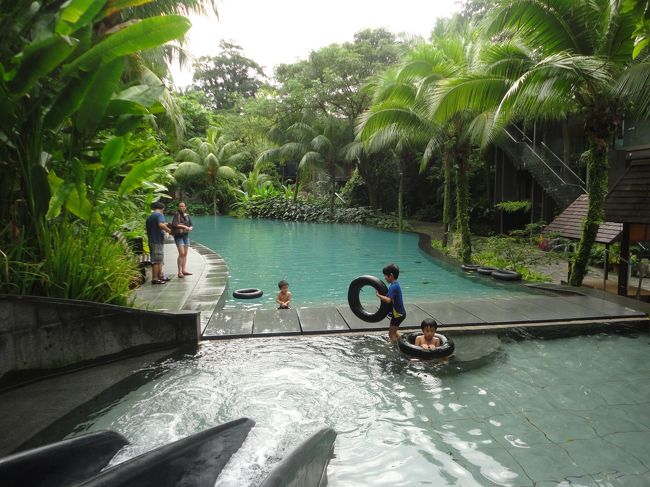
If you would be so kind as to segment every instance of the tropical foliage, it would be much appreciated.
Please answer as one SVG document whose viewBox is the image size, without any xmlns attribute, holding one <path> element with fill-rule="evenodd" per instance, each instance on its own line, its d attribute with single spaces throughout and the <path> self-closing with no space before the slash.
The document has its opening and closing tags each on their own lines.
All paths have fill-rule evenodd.
<svg viewBox="0 0 650 487">
<path fill-rule="evenodd" d="M 115 213 L 112 208 L 124 202 L 136 191 L 152 194 L 163 188 L 153 182 L 168 162 L 163 155 L 130 150 L 130 132 L 149 123 L 164 109 L 159 99 L 165 89 L 156 78 L 125 86 L 122 77 L 128 58 L 143 50 L 154 48 L 184 35 L 191 25 L 185 18 L 174 15 L 152 17 L 104 29 L 117 13 L 136 2 L 76 0 L 9 4 L 3 1 L 0 17 L 2 44 L 0 48 L 0 89 L 2 96 L 0 123 L 0 158 L 5 166 L 0 173 L 0 242 L 7 265 L 1 288 L 3 292 L 42 293 L 82 297 L 79 288 L 88 286 L 96 300 L 125 302 L 126 294 L 116 288 L 124 279 L 106 279 L 107 275 L 132 275 L 128 261 L 111 258 L 109 234 Z M 67 277 L 78 271 L 79 261 L 68 253 L 66 258 L 55 257 L 53 253 L 74 249 L 65 245 L 70 240 L 101 240 L 95 257 L 106 256 L 106 261 L 88 258 L 85 264 L 97 266 L 100 271 L 92 273 L 97 281 L 77 285 Z"/>
</svg>

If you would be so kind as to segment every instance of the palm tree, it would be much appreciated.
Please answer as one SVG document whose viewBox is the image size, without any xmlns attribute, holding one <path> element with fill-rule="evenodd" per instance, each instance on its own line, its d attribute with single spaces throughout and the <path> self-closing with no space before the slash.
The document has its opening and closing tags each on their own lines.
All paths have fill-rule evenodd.
<svg viewBox="0 0 650 487">
<path fill-rule="evenodd" d="M 207 130 L 206 138 L 193 138 L 188 141 L 188 146 L 177 153 L 176 160 L 180 162 L 173 176 L 178 180 L 187 180 L 193 178 L 201 177 L 206 179 L 211 194 L 214 214 L 218 214 L 217 205 L 217 200 L 220 178 L 235 179 L 238 173 L 233 165 L 246 160 L 248 154 L 241 151 L 238 143 L 226 140 L 219 128 L 211 127 Z"/>
<path fill-rule="evenodd" d="M 588 172 L 589 205 L 578 250 L 572 262 L 569 283 L 576 286 L 581 285 L 598 228 L 604 217 L 603 206 L 608 186 L 608 153 L 611 137 L 622 118 L 624 105 L 616 90 L 618 78 L 631 60 L 632 49 L 633 17 L 621 9 L 621 2 L 606 0 L 510 0 L 500 2 L 492 11 L 487 22 L 487 34 L 501 33 L 505 30 L 526 43 L 530 49 L 540 53 L 540 60 L 515 79 L 499 105 L 495 128 L 515 119 L 555 121 L 564 119 L 568 113 L 581 113 L 585 119 L 584 127 L 589 149 L 583 155 Z"/>
<path fill-rule="evenodd" d="M 336 162 L 339 156 L 338 144 L 345 136 L 345 127 L 336 119 L 328 118 L 321 129 L 304 122 L 298 122 L 287 128 L 283 135 L 287 142 L 276 148 L 269 149 L 261 154 L 256 161 L 256 166 L 264 161 L 279 160 L 284 161 L 299 160 L 294 196 L 294 201 L 297 197 L 300 180 L 304 172 L 324 166 L 329 174 L 331 186 L 330 197 L 330 211 L 333 212 L 335 197 L 336 183 L 335 178 Z M 277 130 L 272 130 L 271 138 L 278 140 Z"/>
<path fill-rule="evenodd" d="M 368 140 L 379 137 L 379 146 L 396 139 L 426 146 L 420 166 L 422 172 L 434 154 L 440 154 L 444 165 L 445 181 L 443 212 L 444 242 L 446 246 L 449 223 L 452 168 L 455 168 L 456 179 L 457 229 L 461 237 L 460 256 L 463 262 L 471 261 L 471 237 L 469 227 L 469 194 L 468 181 L 469 159 L 473 141 L 477 138 L 476 129 L 479 125 L 474 119 L 479 115 L 470 111 L 457 111 L 452 116 L 436 119 L 437 104 L 436 89 L 443 82 L 470 71 L 477 51 L 473 46 L 471 36 L 465 33 L 446 32 L 445 37 L 436 38 L 434 45 L 420 45 L 411 50 L 394 78 L 395 82 L 380 89 L 378 97 L 385 99 L 374 106 L 360 118 L 357 132 L 359 136 Z"/>
</svg>

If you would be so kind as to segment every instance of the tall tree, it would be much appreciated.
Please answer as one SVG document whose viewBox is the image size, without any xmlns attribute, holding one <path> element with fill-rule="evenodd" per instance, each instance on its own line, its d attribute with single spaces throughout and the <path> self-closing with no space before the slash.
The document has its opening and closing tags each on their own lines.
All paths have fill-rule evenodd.
<svg viewBox="0 0 650 487">
<path fill-rule="evenodd" d="M 221 51 L 220 55 L 209 57 L 200 57 L 194 65 L 194 87 L 203 91 L 206 95 L 210 106 L 216 110 L 233 108 L 237 96 L 248 98 L 254 96 L 262 85 L 265 75 L 261 67 L 254 61 L 244 55 L 241 46 L 221 40 L 220 45 Z"/>
<path fill-rule="evenodd" d="M 633 44 L 634 18 L 622 10 L 621 2 L 606 0 L 548 0 L 542 1 L 515 0 L 501 2 L 489 13 L 487 33 L 496 34 L 508 29 L 541 55 L 539 61 L 514 81 L 501 103 L 497 115 L 497 127 L 514 119 L 563 120 L 569 112 L 582 114 L 585 120 L 584 128 L 589 148 L 583 157 L 588 169 L 589 204 L 579 246 L 572 262 L 569 283 L 575 286 L 580 286 L 586 272 L 590 254 L 600 224 L 604 218 L 603 206 L 608 187 L 608 150 L 612 136 L 624 113 L 624 103 L 616 94 L 617 79 L 631 59 Z"/>
<path fill-rule="evenodd" d="M 238 143 L 226 139 L 218 128 L 210 127 L 207 131 L 205 138 L 198 138 L 190 139 L 187 143 L 187 147 L 178 152 L 176 159 L 179 163 L 174 175 L 179 181 L 186 181 L 198 178 L 203 178 L 207 185 L 211 195 L 214 215 L 218 214 L 217 197 L 222 179 L 233 179 L 238 175 L 235 165 L 248 157 L 247 153 L 241 151 Z"/>
<path fill-rule="evenodd" d="M 297 113 L 318 113 L 323 116 L 334 116 L 338 118 L 345 118 L 352 123 L 360 113 L 368 107 L 370 100 L 369 94 L 362 91 L 362 87 L 370 76 L 377 74 L 398 61 L 403 48 L 392 33 L 384 29 L 368 29 L 356 33 L 353 42 L 333 44 L 312 52 L 307 60 L 292 64 L 279 66 L 276 71 L 276 78 L 280 84 L 279 93 L 285 104 Z"/>
</svg>

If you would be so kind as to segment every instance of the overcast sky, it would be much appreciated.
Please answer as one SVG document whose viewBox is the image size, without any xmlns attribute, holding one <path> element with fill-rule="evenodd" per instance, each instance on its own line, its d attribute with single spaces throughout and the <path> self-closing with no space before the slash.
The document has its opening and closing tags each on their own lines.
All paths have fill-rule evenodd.
<svg viewBox="0 0 650 487">
<path fill-rule="evenodd" d="M 274 66 L 307 58 L 309 52 L 331 44 L 352 41 L 354 33 L 365 28 L 386 28 L 395 33 L 419 34 L 427 38 L 438 17 L 446 17 L 459 10 L 458 0 L 322 0 L 221 0 L 218 8 L 220 18 L 191 16 L 193 26 L 189 34 L 189 42 L 185 47 L 193 56 L 216 55 L 219 51 L 219 40 L 224 39 L 242 46 L 245 55 L 264 67 L 267 75 L 272 75 Z M 174 78 L 177 85 L 184 86 L 191 83 L 192 72 L 180 72 L 174 68 Z"/>
</svg>

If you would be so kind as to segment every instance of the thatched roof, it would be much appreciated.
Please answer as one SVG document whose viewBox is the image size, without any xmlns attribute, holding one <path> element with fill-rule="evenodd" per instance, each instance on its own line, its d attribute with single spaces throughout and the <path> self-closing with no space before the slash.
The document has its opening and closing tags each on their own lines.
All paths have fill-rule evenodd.
<svg viewBox="0 0 650 487">
<path fill-rule="evenodd" d="M 545 232 L 550 233 L 555 233 L 563 237 L 573 239 L 580 239 L 582 234 L 583 223 L 585 219 L 589 200 L 588 195 L 582 194 L 546 227 Z M 600 225 L 596 238 L 596 242 L 607 244 L 620 240 L 622 229 L 622 224 L 607 221 Z"/>
</svg>

